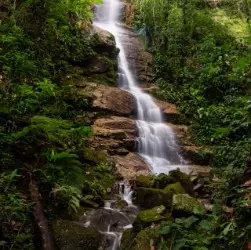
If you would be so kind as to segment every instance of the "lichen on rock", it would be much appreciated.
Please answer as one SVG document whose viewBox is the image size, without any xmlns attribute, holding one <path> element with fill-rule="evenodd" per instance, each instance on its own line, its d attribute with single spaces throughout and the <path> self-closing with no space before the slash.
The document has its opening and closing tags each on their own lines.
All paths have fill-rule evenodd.
<svg viewBox="0 0 251 250">
<path fill-rule="evenodd" d="M 192 197 L 187 194 L 175 194 L 177 195 L 173 195 L 172 208 L 172 213 L 175 217 L 186 216 L 191 214 L 195 214 L 197 213 L 201 214 L 205 214 L 206 212 L 204 205 L 198 200 Z"/>
<path fill-rule="evenodd" d="M 149 226 L 151 226 L 152 223 L 158 223 L 163 220 L 167 220 L 171 218 L 171 216 L 167 214 L 165 214 L 166 208 L 162 205 L 147 210 L 143 210 L 139 212 L 135 221 L 133 224 L 133 226 L 135 230 L 139 231 Z"/>
</svg>

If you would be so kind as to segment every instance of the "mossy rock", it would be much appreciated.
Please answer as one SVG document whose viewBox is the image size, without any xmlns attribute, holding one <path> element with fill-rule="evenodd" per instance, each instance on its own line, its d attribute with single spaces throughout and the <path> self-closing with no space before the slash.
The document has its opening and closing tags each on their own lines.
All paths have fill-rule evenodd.
<svg viewBox="0 0 251 250">
<path fill-rule="evenodd" d="M 76 223 L 76 222 L 64 220 L 57 220 L 52 223 L 52 227 L 53 233 L 58 249 L 63 250 L 97 250 L 99 246 L 102 239 L 102 236 L 100 232 L 93 228 L 86 228 L 83 226 Z"/>
<path fill-rule="evenodd" d="M 158 228 L 155 228 L 149 227 L 142 230 L 140 231 L 135 238 L 133 242 L 133 250 L 147 250 L 151 249 L 151 245 L 153 244 L 154 240 L 156 237 L 158 230 Z"/>
<path fill-rule="evenodd" d="M 175 194 L 177 195 L 173 195 L 172 210 L 172 215 L 175 217 L 181 217 L 193 214 L 200 214 L 202 215 L 206 213 L 206 211 L 204 205 L 198 200 L 193 197 L 192 197 L 187 194 Z"/>
<path fill-rule="evenodd" d="M 151 188 L 153 184 L 153 177 L 150 175 L 140 175 L 136 177 L 136 186 L 138 187 L 142 187 Z"/>
<path fill-rule="evenodd" d="M 122 236 L 121 241 L 120 250 L 131 250 L 133 249 L 133 245 L 135 237 L 137 236 L 137 232 L 133 229 L 128 229 L 124 231 Z"/>
<path fill-rule="evenodd" d="M 97 164 L 104 163 L 108 163 L 108 160 L 106 154 L 102 152 L 100 152 L 91 148 L 86 148 L 84 151 L 84 155 L 85 159 L 89 161 Z"/>
<path fill-rule="evenodd" d="M 145 208 L 152 208 L 156 206 L 164 205 L 167 208 L 171 207 L 172 201 L 172 193 L 170 192 L 165 192 L 164 190 L 151 188 L 147 188 L 139 187 L 138 189 L 137 187 L 136 198 L 136 202 L 140 207 Z"/>
<path fill-rule="evenodd" d="M 193 188 L 193 184 L 190 179 L 190 176 L 182 172 L 178 169 L 176 170 L 174 170 L 170 171 L 168 175 L 162 174 L 159 175 L 154 178 L 154 180 L 153 187 L 163 189 L 169 184 L 173 184 L 177 182 L 179 182 L 187 193 L 193 196 L 194 194 Z"/>
<path fill-rule="evenodd" d="M 179 182 L 175 182 L 177 183 L 167 185 L 164 189 L 165 192 L 171 192 L 173 194 L 184 194 L 185 192 L 184 188 L 182 186 Z"/>
<path fill-rule="evenodd" d="M 135 221 L 133 224 L 134 229 L 137 231 L 139 231 L 149 226 L 153 223 L 155 223 L 159 222 L 163 220 L 167 220 L 171 218 L 171 216 L 164 214 L 166 209 L 164 209 L 166 208 L 162 205 L 147 210 L 143 210 L 139 212 Z"/>
</svg>

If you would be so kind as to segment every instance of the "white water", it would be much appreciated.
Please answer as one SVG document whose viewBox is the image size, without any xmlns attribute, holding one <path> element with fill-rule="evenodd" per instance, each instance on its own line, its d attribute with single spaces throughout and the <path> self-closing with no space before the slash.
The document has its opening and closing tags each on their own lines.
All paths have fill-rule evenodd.
<svg viewBox="0 0 251 250">
<path fill-rule="evenodd" d="M 155 104 L 150 95 L 146 94 L 137 86 L 137 82 L 129 68 L 129 67 L 125 52 L 126 48 L 125 43 L 123 43 L 123 37 L 126 33 L 126 31 L 119 22 L 122 5 L 118 0 L 104 0 L 102 5 L 99 5 L 96 10 L 96 18 L 95 25 L 112 33 L 115 38 L 117 46 L 120 50 L 118 58 L 119 66 L 119 71 L 118 75 L 119 79 L 119 87 L 120 87 L 129 91 L 134 95 L 137 105 L 137 121 L 136 121 L 139 133 L 138 140 L 138 152 L 150 166 L 153 173 L 166 173 L 173 169 L 186 167 L 181 165 L 185 163 L 179 153 L 179 149 L 176 143 L 174 135 L 171 128 L 164 124 L 160 108 Z"/>
</svg>

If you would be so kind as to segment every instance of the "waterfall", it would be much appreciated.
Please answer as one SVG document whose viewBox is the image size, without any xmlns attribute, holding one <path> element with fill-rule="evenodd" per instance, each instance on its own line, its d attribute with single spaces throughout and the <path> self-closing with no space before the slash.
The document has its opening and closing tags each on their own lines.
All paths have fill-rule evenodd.
<svg viewBox="0 0 251 250">
<path fill-rule="evenodd" d="M 137 105 L 137 118 L 136 122 L 139 133 L 137 140 L 138 142 L 138 152 L 150 167 L 153 173 L 166 173 L 171 170 L 179 167 L 183 168 L 184 161 L 179 153 L 179 149 L 175 140 L 175 137 L 171 128 L 164 123 L 161 110 L 154 102 L 151 96 L 141 90 L 137 85 L 137 81 L 133 75 L 129 67 L 125 52 L 126 48 L 123 42 L 123 34 L 125 30 L 119 22 L 122 8 L 122 3 L 118 0 L 104 0 L 102 5 L 97 6 L 95 16 L 95 25 L 113 34 L 115 38 L 117 46 L 120 50 L 118 58 L 119 68 L 118 78 L 119 80 L 119 87 L 129 91 L 134 95 Z"/>
</svg>

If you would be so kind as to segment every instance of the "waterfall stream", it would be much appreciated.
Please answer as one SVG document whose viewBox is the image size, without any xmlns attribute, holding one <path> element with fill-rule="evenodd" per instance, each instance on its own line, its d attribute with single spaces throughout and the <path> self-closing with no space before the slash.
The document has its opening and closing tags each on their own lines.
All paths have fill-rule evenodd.
<svg viewBox="0 0 251 250">
<path fill-rule="evenodd" d="M 119 87 L 129 91 L 134 95 L 137 106 L 137 118 L 136 122 L 139 133 L 138 139 L 138 152 L 150 167 L 153 173 L 165 173 L 178 167 L 184 168 L 184 161 L 179 152 L 179 148 L 176 143 L 174 135 L 171 128 L 164 123 L 161 110 L 154 102 L 151 96 L 141 90 L 137 85 L 137 81 L 130 70 L 126 56 L 126 47 L 123 41 L 123 35 L 126 31 L 120 23 L 121 10 L 123 5 L 119 0 L 104 0 L 102 5 L 97 6 L 95 16 L 95 25 L 113 34 L 115 38 L 117 46 L 120 50 L 118 58 L 119 68 L 118 79 L 119 77 Z"/>
<path fill-rule="evenodd" d="M 123 4 L 118 0 L 103 0 L 103 4 L 97 6 L 95 16 L 95 20 L 94 25 L 100 28 L 108 31 L 114 35 L 117 46 L 120 50 L 118 58 L 119 69 L 118 74 L 118 81 L 119 87 L 132 93 L 135 98 L 137 106 L 137 118 L 136 122 L 138 130 L 138 152 L 150 167 L 153 173 L 166 173 L 172 169 L 179 167 L 184 168 L 185 166 L 184 161 L 179 153 L 179 149 L 176 143 L 174 135 L 171 128 L 164 123 L 160 108 L 154 102 L 150 95 L 143 92 L 137 85 L 137 81 L 130 70 L 126 56 L 126 46 L 123 37 L 126 32 L 125 28 L 121 25 L 120 20 Z M 132 202 L 132 198 L 133 190 L 128 182 L 125 181 L 121 183 L 117 183 L 117 191 L 119 198 L 105 201 L 105 208 L 94 209 L 88 216 L 85 226 L 91 226 L 96 228 L 104 235 L 105 242 L 101 243 L 101 249 L 116 250 L 119 248 L 122 234 L 126 228 L 131 228 L 132 224 L 136 217 L 138 209 Z M 121 202 L 125 204 L 121 206 Z"/>
</svg>

